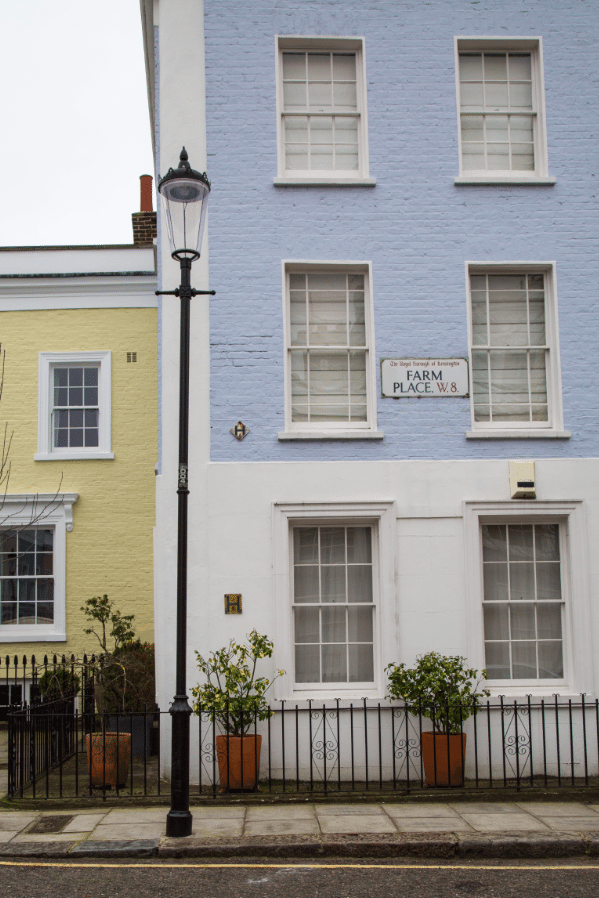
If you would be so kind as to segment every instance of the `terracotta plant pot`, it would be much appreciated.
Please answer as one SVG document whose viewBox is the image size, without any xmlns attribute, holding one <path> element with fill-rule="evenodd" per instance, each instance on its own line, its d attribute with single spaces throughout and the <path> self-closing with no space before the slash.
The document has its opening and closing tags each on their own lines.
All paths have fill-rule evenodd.
<svg viewBox="0 0 599 898">
<path fill-rule="evenodd" d="M 216 736 L 216 749 L 218 761 L 220 782 L 222 791 L 252 790 L 256 788 L 258 779 L 262 736 L 247 735 L 242 737 L 237 736 Z"/>
<path fill-rule="evenodd" d="M 466 746 L 466 734 L 446 735 L 423 732 L 421 739 L 421 746 L 426 783 L 430 786 L 462 786 L 464 779 L 464 762 Z"/>
<path fill-rule="evenodd" d="M 127 733 L 98 732 L 86 736 L 88 768 L 89 768 L 92 786 L 101 787 L 106 786 L 124 788 L 126 784 L 129 770 L 131 746 L 131 735 Z"/>
</svg>

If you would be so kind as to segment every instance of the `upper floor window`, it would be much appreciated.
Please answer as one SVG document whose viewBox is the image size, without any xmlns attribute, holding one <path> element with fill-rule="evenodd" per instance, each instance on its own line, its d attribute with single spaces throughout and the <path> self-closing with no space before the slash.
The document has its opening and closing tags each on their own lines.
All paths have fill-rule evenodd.
<svg viewBox="0 0 599 898">
<path fill-rule="evenodd" d="M 326 181 L 340 178 L 359 179 L 368 175 L 368 160 L 366 137 L 365 90 L 362 41 L 358 39 L 303 39 L 279 38 L 279 174 L 282 178 Z"/>
<path fill-rule="evenodd" d="M 506 268 L 484 269 L 470 266 L 471 369 L 473 426 L 475 430 L 497 431 L 498 437 L 506 431 L 527 431 L 527 435 L 544 435 L 548 430 L 561 430 L 561 400 L 555 300 L 552 283 L 552 270 L 522 271 Z"/>
<path fill-rule="evenodd" d="M 372 342 L 368 269 L 364 265 L 306 266 L 303 271 L 300 262 L 286 270 L 287 291 L 287 430 L 292 431 L 307 431 L 316 436 L 321 432 L 363 433 L 374 429 L 374 403 L 371 364 Z"/>
<path fill-rule="evenodd" d="M 40 353 L 39 372 L 38 452 L 35 460 L 86 458 L 112 458 L 111 447 L 111 352 L 98 352 L 62 353 Z"/>
<path fill-rule="evenodd" d="M 534 180 L 547 176 L 547 160 L 540 48 L 538 40 L 494 40 L 458 39 L 458 79 L 461 161 L 461 179 L 511 181 Z"/>
</svg>

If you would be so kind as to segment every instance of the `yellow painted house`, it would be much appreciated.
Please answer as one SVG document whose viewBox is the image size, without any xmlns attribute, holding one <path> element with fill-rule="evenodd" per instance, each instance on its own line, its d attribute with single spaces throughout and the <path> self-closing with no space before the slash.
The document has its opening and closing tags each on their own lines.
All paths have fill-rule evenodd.
<svg viewBox="0 0 599 898">
<path fill-rule="evenodd" d="M 87 598 L 106 593 L 123 613 L 134 614 L 136 633 L 144 640 L 153 641 L 153 571 L 154 483 L 157 452 L 157 318 L 155 254 L 152 236 L 156 213 L 135 213 L 133 245 L 0 248 L 0 339 L 4 369 L 0 422 L 6 433 L 0 518 L 0 684 L 14 682 L 14 657 L 42 660 L 44 656 L 92 653 L 99 647 L 84 631 L 87 623 L 80 609 Z"/>
</svg>

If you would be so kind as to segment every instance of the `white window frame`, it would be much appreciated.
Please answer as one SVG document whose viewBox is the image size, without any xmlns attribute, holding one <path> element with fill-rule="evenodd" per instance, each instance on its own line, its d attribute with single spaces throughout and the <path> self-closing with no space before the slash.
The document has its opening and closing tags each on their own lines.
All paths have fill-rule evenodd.
<svg viewBox="0 0 599 898">
<path fill-rule="evenodd" d="M 527 696 L 546 696 L 555 694 L 578 694 L 591 690 L 592 678 L 591 626 L 588 569 L 587 535 L 584 505 L 582 501 L 543 501 L 513 500 L 504 502 L 464 502 L 464 516 L 467 602 L 468 662 L 477 669 L 484 669 L 485 661 L 483 607 L 484 593 L 482 551 L 482 524 L 497 524 L 556 523 L 560 525 L 560 547 L 562 571 L 563 631 L 563 651 L 564 679 L 519 680 L 515 679 L 489 680 L 486 684 L 493 695 Z"/>
<path fill-rule="evenodd" d="M 376 185 L 376 179 L 369 177 L 367 102 L 364 37 L 325 37 L 276 35 L 275 40 L 276 66 L 276 104 L 278 160 L 278 176 L 274 180 L 275 186 L 317 186 L 321 185 L 338 186 L 363 186 L 370 187 Z M 356 65 L 359 166 L 356 171 L 340 170 L 285 170 L 285 151 L 283 89 L 283 51 L 295 51 L 350 51 L 355 53 Z"/>
<path fill-rule="evenodd" d="M 34 457 L 35 461 L 47 461 L 83 459 L 113 459 L 114 455 L 111 450 L 111 352 L 107 351 L 58 353 L 54 352 L 39 352 L 38 399 L 38 450 Z M 53 448 L 52 419 L 53 403 L 52 399 L 53 381 L 52 374 L 55 367 L 61 367 L 78 364 L 98 366 L 99 372 L 98 400 L 99 404 L 99 445 L 95 447 L 65 447 Z"/>
<path fill-rule="evenodd" d="M 53 544 L 54 612 L 54 624 L 39 625 L 0 624 L 0 643 L 59 642 L 66 642 L 66 532 L 73 530 L 73 505 L 79 497 L 77 493 L 65 493 L 47 494 L 13 494 L 3 497 L 0 522 L 3 530 L 24 529 L 31 527 L 52 528 L 54 533 Z"/>
<path fill-rule="evenodd" d="M 471 439 L 492 438 L 550 438 L 567 439 L 572 435 L 569 431 L 564 431 L 561 379 L 557 293 L 555 262 L 490 262 L 486 263 L 467 261 L 465 267 L 469 353 L 471 422 L 472 430 L 466 433 L 466 437 Z M 473 333 L 470 276 L 478 274 L 511 274 L 543 274 L 545 281 L 545 304 L 546 354 L 548 361 L 546 370 L 547 380 L 548 422 L 485 422 L 475 421 L 474 412 L 473 367 L 472 363 L 473 345 Z"/>
<path fill-rule="evenodd" d="M 552 185 L 557 179 L 548 175 L 547 139 L 543 66 L 542 37 L 536 37 L 456 36 L 454 40 L 459 159 L 459 175 L 454 180 L 455 185 L 490 184 L 539 184 Z M 533 95 L 535 171 L 484 171 L 480 170 L 464 171 L 463 165 L 461 129 L 461 110 L 459 54 L 468 51 L 478 52 L 499 51 L 530 52 L 531 58 Z"/>
<path fill-rule="evenodd" d="M 278 440 L 325 439 L 383 439 L 383 433 L 377 431 L 377 406 L 375 388 L 376 383 L 372 281 L 371 263 L 350 261 L 321 261 L 282 260 L 283 293 L 283 312 L 285 351 L 285 431 L 278 434 Z M 366 388 L 367 421 L 354 423 L 336 422 L 313 423 L 292 421 L 290 312 L 289 291 L 289 274 L 294 273 L 328 272 L 364 274 L 365 281 Z"/>
<path fill-rule="evenodd" d="M 391 501 L 359 501 L 340 503 L 273 503 L 273 602 L 275 613 L 275 631 L 278 635 L 275 647 L 276 657 L 275 666 L 286 671 L 286 676 L 276 680 L 275 693 L 277 699 L 359 699 L 363 697 L 384 699 L 387 682 L 383 667 L 397 658 L 397 621 L 398 617 L 395 542 L 396 518 L 395 503 Z M 293 526 L 372 526 L 373 587 L 374 621 L 374 682 L 341 684 L 317 683 L 299 686 L 295 684 L 294 669 L 293 574 Z"/>
</svg>

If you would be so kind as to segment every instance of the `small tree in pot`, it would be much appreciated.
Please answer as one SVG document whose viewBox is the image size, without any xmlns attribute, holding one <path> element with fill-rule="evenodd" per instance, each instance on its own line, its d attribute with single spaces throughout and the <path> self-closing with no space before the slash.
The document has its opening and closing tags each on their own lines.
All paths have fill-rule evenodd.
<svg viewBox="0 0 599 898">
<path fill-rule="evenodd" d="M 417 657 L 415 667 L 409 668 L 404 664 L 389 664 L 386 669 L 389 680 L 388 695 L 390 699 L 403 700 L 407 709 L 413 716 L 429 718 L 433 724 L 433 732 L 422 732 L 421 746 L 426 778 L 428 785 L 462 785 L 466 738 L 462 724 L 475 712 L 481 698 L 491 695 L 488 689 L 479 690 L 480 683 L 487 678 L 486 670 L 479 672 L 466 666 L 466 659 L 461 656 L 444 656 L 434 651 Z"/>
<path fill-rule="evenodd" d="M 257 784 L 260 762 L 261 736 L 250 732 L 258 721 L 263 721 L 272 715 L 265 696 L 277 677 L 284 675 L 285 671 L 277 669 L 275 678 L 256 677 L 256 668 L 259 660 L 272 657 L 274 643 L 254 629 L 247 635 L 248 642 L 244 644 L 232 640 L 228 645 L 205 658 L 196 652 L 198 668 L 206 677 L 206 682 L 191 689 L 194 700 L 193 710 L 197 714 L 207 713 L 211 722 L 217 722 L 225 733 L 216 737 L 216 748 L 222 789 L 254 789 Z"/>
</svg>

